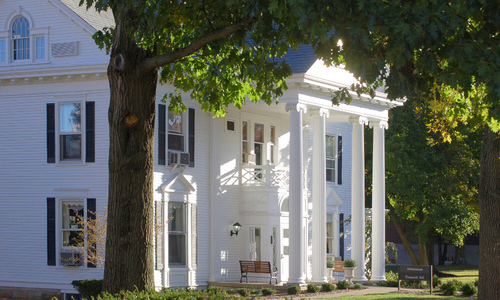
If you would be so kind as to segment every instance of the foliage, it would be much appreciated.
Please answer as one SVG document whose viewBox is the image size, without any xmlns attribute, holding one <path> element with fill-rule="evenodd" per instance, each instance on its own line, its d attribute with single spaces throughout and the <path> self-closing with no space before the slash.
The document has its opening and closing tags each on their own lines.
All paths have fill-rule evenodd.
<svg viewBox="0 0 500 300">
<path fill-rule="evenodd" d="M 174 300 L 178 299 L 193 300 L 202 300 L 206 299 L 215 300 L 222 300 L 241 299 L 241 297 L 234 295 L 228 295 L 227 293 L 219 292 L 214 293 L 213 291 L 205 290 L 174 289 L 163 289 L 159 291 L 151 290 L 137 291 L 122 291 L 114 295 L 107 293 L 103 293 L 100 297 L 101 300 L 132 300 L 139 299 L 162 300 Z"/>
<path fill-rule="evenodd" d="M 107 206 L 103 206 L 103 213 L 97 212 L 87 211 L 87 217 L 83 216 L 77 215 L 77 224 L 79 228 L 84 228 L 84 230 L 78 232 L 78 241 L 77 245 L 84 263 L 93 263 L 95 266 L 104 267 L 105 257 L 106 228 L 107 226 Z M 93 218 L 89 216 L 93 214 Z"/>
<path fill-rule="evenodd" d="M 332 260 L 328 260 L 326 261 L 327 267 L 328 268 L 334 268 L 334 262 Z"/>
<path fill-rule="evenodd" d="M 433 288 L 437 287 L 438 286 L 442 283 L 442 280 L 437 276 L 439 275 L 434 274 L 433 277 Z"/>
<path fill-rule="evenodd" d="M 446 295 L 454 295 L 461 287 L 461 282 L 457 280 L 451 280 L 440 285 L 439 288 L 442 293 Z"/>
<path fill-rule="evenodd" d="M 365 221 L 365 277 L 369 280 L 371 279 L 372 271 L 372 220 L 371 216 L 366 216 Z M 387 264 L 389 261 L 389 256 L 393 256 L 396 261 L 398 257 L 398 250 L 394 242 L 385 242 L 385 260 Z"/>
<path fill-rule="evenodd" d="M 225 294 L 227 293 L 225 289 L 221 287 L 211 286 L 210 286 L 206 289 L 206 293 L 211 296 L 223 294 Z"/>
<path fill-rule="evenodd" d="M 350 287 L 350 283 L 346 280 L 340 280 L 342 281 L 338 281 L 337 286 L 336 284 L 337 288 L 337 289 L 342 290 L 349 289 Z"/>
<path fill-rule="evenodd" d="M 466 296 L 472 296 L 476 294 L 477 294 L 477 287 L 473 284 L 475 283 L 468 282 L 470 283 L 466 283 L 461 286 L 460 291 L 462 291 L 463 295 Z"/>
<path fill-rule="evenodd" d="M 241 288 L 237 289 L 238 294 L 244 297 L 246 297 L 250 295 L 250 290 L 247 288 Z"/>
<path fill-rule="evenodd" d="M 271 288 L 262 288 L 261 291 L 262 295 L 267 296 L 271 296 L 275 294 L 276 294 L 276 290 Z"/>
<path fill-rule="evenodd" d="M 353 268 L 357 266 L 357 264 L 355 260 L 351 259 L 348 259 L 344 261 L 344 267 Z"/>
<path fill-rule="evenodd" d="M 327 292 L 334 291 L 336 288 L 337 287 L 333 284 L 329 282 L 325 282 L 321 284 L 321 290 L 325 292 Z"/>
<path fill-rule="evenodd" d="M 297 285 L 292 285 L 288 287 L 287 292 L 290 295 L 296 295 L 301 293 L 302 291 L 301 292 L 301 287 Z"/>
<path fill-rule="evenodd" d="M 307 286 L 307 292 L 312 293 L 316 293 L 320 291 L 321 289 L 318 285 L 310 283 Z"/>
<path fill-rule="evenodd" d="M 88 280 L 76 280 L 72 281 L 72 284 L 79 293 L 83 295 L 83 297 L 87 299 L 96 298 L 102 293 L 103 289 L 103 283 L 102 279 L 90 279 Z"/>
<path fill-rule="evenodd" d="M 353 289 L 358 290 L 359 290 L 363 289 L 363 285 L 360 283 L 356 283 L 355 285 L 354 283 Z"/>
</svg>

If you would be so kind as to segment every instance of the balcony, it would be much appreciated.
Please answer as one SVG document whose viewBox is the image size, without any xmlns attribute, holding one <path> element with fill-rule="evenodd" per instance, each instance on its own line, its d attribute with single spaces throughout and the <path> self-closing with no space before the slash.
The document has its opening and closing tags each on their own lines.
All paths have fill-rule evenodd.
<svg viewBox="0 0 500 300">
<path fill-rule="evenodd" d="M 274 187 L 287 188 L 289 184 L 289 173 L 288 168 L 274 166 L 272 165 L 245 165 L 241 167 L 241 185 L 248 187 L 255 187 L 259 186 L 266 187 Z"/>
</svg>

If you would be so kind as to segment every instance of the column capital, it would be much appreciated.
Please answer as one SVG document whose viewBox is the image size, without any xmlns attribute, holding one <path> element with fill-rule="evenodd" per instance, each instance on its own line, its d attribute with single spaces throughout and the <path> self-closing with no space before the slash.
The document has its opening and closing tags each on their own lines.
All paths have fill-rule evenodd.
<svg viewBox="0 0 500 300">
<path fill-rule="evenodd" d="M 294 111 L 300 112 L 307 113 L 307 107 L 305 104 L 297 103 L 287 103 L 285 107 L 285 108 L 287 112 L 291 110 L 296 110 Z"/>
<path fill-rule="evenodd" d="M 318 116 L 328 118 L 330 116 L 330 112 L 329 109 L 324 108 L 321 108 L 317 109 L 311 110 L 311 115 L 316 116 Z"/>
<path fill-rule="evenodd" d="M 368 125 L 368 119 L 369 118 L 360 116 L 356 116 L 354 117 L 350 117 L 349 119 L 349 123 L 351 124 L 358 123 L 360 125 Z"/>
<path fill-rule="evenodd" d="M 369 127 L 372 128 L 377 127 L 381 129 L 385 129 L 387 130 L 389 126 L 387 121 L 370 121 L 369 123 Z"/>
</svg>

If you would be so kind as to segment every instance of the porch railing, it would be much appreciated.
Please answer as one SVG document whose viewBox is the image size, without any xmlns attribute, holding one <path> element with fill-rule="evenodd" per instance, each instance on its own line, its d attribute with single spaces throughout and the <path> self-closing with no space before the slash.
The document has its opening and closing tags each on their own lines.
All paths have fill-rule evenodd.
<svg viewBox="0 0 500 300">
<path fill-rule="evenodd" d="M 241 169 L 241 184 L 244 186 L 269 186 L 288 187 L 289 183 L 289 173 L 288 168 L 274 166 L 272 165 L 244 165 Z"/>
</svg>

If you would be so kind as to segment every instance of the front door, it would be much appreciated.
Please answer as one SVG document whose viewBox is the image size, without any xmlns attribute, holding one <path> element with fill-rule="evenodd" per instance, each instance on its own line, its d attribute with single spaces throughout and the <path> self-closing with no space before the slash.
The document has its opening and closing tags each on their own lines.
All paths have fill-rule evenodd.
<svg viewBox="0 0 500 300">
<path fill-rule="evenodd" d="M 280 281 L 288 281 L 289 273 L 289 232 L 288 217 L 284 218 L 282 216 L 281 229 L 281 256 Z M 286 223 L 282 221 L 286 220 Z"/>
</svg>

